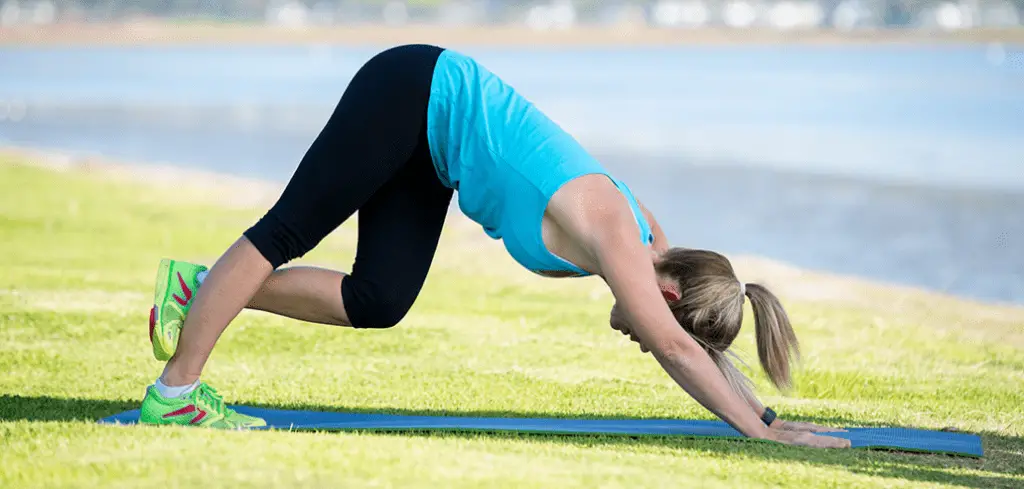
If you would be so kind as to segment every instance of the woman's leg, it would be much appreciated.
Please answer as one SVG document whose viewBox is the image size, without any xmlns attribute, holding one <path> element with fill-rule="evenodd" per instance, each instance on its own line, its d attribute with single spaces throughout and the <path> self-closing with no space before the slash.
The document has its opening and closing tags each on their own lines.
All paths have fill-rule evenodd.
<svg viewBox="0 0 1024 489">
<path fill-rule="evenodd" d="M 294 267 L 277 270 L 264 282 L 247 307 L 309 322 L 364 328 L 393 327 L 411 307 L 424 282 L 434 255 L 453 192 L 437 182 L 425 141 L 411 162 L 370 199 L 359 212 L 358 248 L 352 275 L 314 267 Z M 347 310 L 352 310 L 352 320 Z"/>
<path fill-rule="evenodd" d="M 365 328 L 384 328 L 396 325 L 411 308 L 425 280 L 434 255 L 453 192 L 440 184 L 433 175 L 429 160 L 420 159 L 401 171 L 366 203 L 359 216 L 359 241 L 353 275 L 312 267 L 292 267 L 265 274 L 261 268 L 253 273 L 238 265 L 250 259 L 260 265 L 258 252 L 244 236 L 214 265 L 214 269 L 223 268 L 227 272 L 220 275 L 232 287 L 218 289 L 232 291 L 235 297 L 253 296 L 246 307 L 309 322 Z M 343 295 L 347 295 L 349 304 L 356 312 L 357 322 L 350 321 Z M 216 287 L 212 270 L 200 289 Z M 206 320 L 228 322 L 232 319 L 215 316 Z M 190 316 L 202 307 L 198 296 Z M 220 335 L 200 339 L 214 344 Z M 215 313 L 228 308 L 218 307 L 206 309 Z M 237 293 L 241 287 L 247 287 L 246 295 Z M 165 384 L 175 385 L 165 374 Z M 255 281 L 256 277 L 266 277 L 261 284 Z M 232 300 L 215 297 L 207 300 Z M 255 286 L 255 293 L 247 293 Z"/>
<path fill-rule="evenodd" d="M 418 155 L 397 175 L 376 193 L 359 212 L 357 249 L 351 275 L 345 276 L 341 284 L 341 296 L 350 324 L 356 328 L 388 328 L 397 324 L 412 307 L 424 283 L 433 259 L 454 190 L 443 186 L 438 179 L 431 161 L 424 131 Z"/>
<path fill-rule="evenodd" d="M 166 386 L 184 386 L 196 382 L 217 340 L 229 324 L 246 305 L 273 269 L 271 265 L 246 237 L 240 237 L 216 262 L 197 292 L 189 313 L 186 317 L 178 343 L 177 350 L 165 367 L 161 380 Z"/>
<path fill-rule="evenodd" d="M 351 326 L 340 293 L 342 279 L 347 275 L 338 271 L 312 267 L 290 267 L 276 270 L 265 280 L 247 306 L 248 309 L 259 310 L 311 323 L 342 326 Z"/>
<path fill-rule="evenodd" d="M 424 280 L 440 235 L 452 192 L 439 185 L 429 185 L 432 168 L 421 162 L 419 173 L 414 169 L 403 172 L 378 192 L 360 212 L 360 254 L 356 257 L 361 263 L 376 263 L 375 270 L 363 268 L 360 274 L 351 280 L 356 283 L 384 283 L 393 291 L 387 300 L 380 301 L 382 294 L 376 291 L 374 301 L 395 306 L 395 311 L 386 311 L 384 323 L 392 322 L 410 306 Z M 338 271 L 314 267 L 298 266 L 276 270 L 267 277 L 246 307 L 307 322 L 331 325 L 352 326 L 340 293 L 342 281 L 350 275 Z M 363 274 L 383 276 L 382 280 L 364 279 Z"/>
<path fill-rule="evenodd" d="M 301 257 L 360 208 L 369 205 L 379 191 L 420 153 L 433 67 L 440 52 L 437 48 L 418 46 L 392 49 L 379 54 L 365 64 L 352 80 L 327 124 L 307 152 L 279 200 L 271 210 L 228 249 L 212 268 L 198 291 L 182 328 L 176 351 L 164 370 L 162 383 L 169 386 L 187 385 L 197 381 L 216 342 L 227 326 L 253 299 L 273 270 L 294 258 Z"/>
</svg>

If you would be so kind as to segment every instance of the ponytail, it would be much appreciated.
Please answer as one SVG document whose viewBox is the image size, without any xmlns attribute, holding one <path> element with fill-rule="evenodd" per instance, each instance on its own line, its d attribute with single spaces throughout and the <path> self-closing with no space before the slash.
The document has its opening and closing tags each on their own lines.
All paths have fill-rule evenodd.
<svg viewBox="0 0 1024 489">
<path fill-rule="evenodd" d="M 793 357 L 799 357 L 799 344 L 787 314 L 777 297 L 764 287 L 758 284 L 746 284 L 746 294 L 750 300 L 754 314 L 756 342 L 760 364 L 772 383 L 781 390 L 791 387 L 790 363 Z"/>
<path fill-rule="evenodd" d="M 791 386 L 790 367 L 791 359 L 799 355 L 799 346 L 788 317 L 779 300 L 766 288 L 757 284 L 744 284 L 737 279 L 731 264 L 726 257 L 714 251 L 680 248 L 672 248 L 663 253 L 655 266 L 658 276 L 670 279 L 679 286 L 680 298 L 669 302 L 669 306 L 681 327 L 702 346 L 728 381 L 733 390 L 750 401 L 754 400 L 752 384 L 733 362 L 737 357 L 729 352 L 729 348 L 739 333 L 743 319 L 745 297 L 750 299 L 754 315 L 756 343 L 761 366 L 774 386 L 782 391 Z"/>
</svg>

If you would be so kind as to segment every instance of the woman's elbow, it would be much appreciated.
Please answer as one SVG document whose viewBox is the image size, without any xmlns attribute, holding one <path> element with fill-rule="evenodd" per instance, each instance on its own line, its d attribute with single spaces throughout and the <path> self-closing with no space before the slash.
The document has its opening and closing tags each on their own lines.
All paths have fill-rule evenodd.
<svg viewBox="0 0 1024 489">
<path fill-rule="evenodd" d="M 687 336 L 683 332 L 684 338 L 667 338 L 655 340 L 652 344 L 651 351 L 656 354 L 674 363 L 684 367 L 690 364 L 695 357 L 705 353 L 695 341 Z"/>
</svg>

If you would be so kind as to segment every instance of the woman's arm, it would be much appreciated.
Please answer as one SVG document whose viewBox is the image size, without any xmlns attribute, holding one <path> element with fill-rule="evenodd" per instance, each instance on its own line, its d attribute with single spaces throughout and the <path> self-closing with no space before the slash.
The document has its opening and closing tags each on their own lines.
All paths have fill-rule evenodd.
<svg viewBox="0 0 1024 489">
<path fill-rule="evenodd" d="M 656 256 L 660 255 L 669 249 L 670 245 L 666 235 L 652 212 L 637 199 L 637 203 L 648 222 L 655 240 L 652 245 L 652 250 Z M 816 432 L 825 432 L 846 431 L 838 428 L 833 428 L 817 425 L 812 423 L 785 421 L 781 418 L 777 417 L 768 427 L 777 430 L 795 431 Z M 747 403 L 759 419 L 763 419 L 765 408 L 759 400 L 753 397 L 746 399 Z"/>
<path fill-rule="evenodd" d="M 848 440 L 817 436 L 804 432 L 817 430 L 784 431 L 766 427 L 750 405 L 733 390 L 719 369 L 703 349 L 680 327 L 671 313 L 658 288 L 652 263 L 646 250 L 640 243 L 638 231 L 633 223 L 628 220 L 622 229 L 633 229 L 632 233 L 619 231 L 626 238 L 616 237 L 611 232 L 592 241 L 592 249 L 602 275 L 616 299 L 635 328 L 635 332 L 671 377 L 699 403 L 746 436 L 797 445 L 827 448 L 843 448 L 851 446 Z"/>
<path fill-rule="evenodd" d="M 578 245 L 586 262 L 577 265 L 596 272 L 604 278 L 619 305 L 635 329 L 635 333 L 671 377 L 698 402 L 745 436 L 777 441 L 789 444 L 823 447 L 849 447 L 847 440 L 773 430 L 765 426 L 747 403 L 730 386 L 724 376 L 705 351 L 680 326 L 671 312 L 658 287 L 650 251 L 642 244 L 634 216 L 622 195 L 606 178 L 581 177 L 565 185 L 549 200 L 547 212 L 566 236 Z"/>
<path fill-rule="evenodd" d="M 547 211 L 567 237 L 576 243 L 587 263 L 575 263 L 602 276 L 629 322 L 635 326 L 634 332 L 672 378 L 697 401 L 746 436 L 772 440 L 773 430 L 769 430 L 730 386 L 723 375 L 704 350 L 681 328 L 669 309 L 659 289 L 650 252 L 643 244 L 633 215 L 621 193 L 606 179 L 581 177 L 563 186 L 549 201 Z"/>
<path fill-rule="evenodd" d="M 774 439 L 772 431 L 767 428 L 744 401 L 731 388 L 723 375 L 704 350 L 680 328 L 659 291 L 652 262 L 647 251 L 641 243 L 639 233 L 632 221 L 612 215 L 602 217 L 603 225 L 591 235 L 583 237 L 587 242 L 584 246 L 591 251 L 601 273 L 623 311 L 635 328 L 634 332 L 649 349 L 669 375 L 699 403 L 748 437 Z"/>
</svg>

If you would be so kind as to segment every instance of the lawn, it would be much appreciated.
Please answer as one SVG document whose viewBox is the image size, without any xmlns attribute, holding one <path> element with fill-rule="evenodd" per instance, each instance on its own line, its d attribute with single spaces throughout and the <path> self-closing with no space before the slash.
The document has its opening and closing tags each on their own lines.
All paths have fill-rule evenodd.
<svg viewBox="0 0 1024 489">
<path fill-rule="evenodd" d="M 738 441 L 582 436 L 261 432 L 217 432 L 197 429 L 99 426 L 98 418 L 138 406 L 145 389 L 162 370 L 149 351 L 146 323 L 156 265 L 163 256 L 212 262 L 265 208 L 219 200 L 231 192 L 159 187 L 143 179 L 117 179 L 98 172 L 52 170 L 3 157 L 0 172 L 0 487 L 470 487 L 1023 487 L 1024 478 L 1024 315 L 1010 309 L 922 296 L 904 297 L 878 286 L 874 299 L 842 302 L 784 297 L 804 349 L 794 391 L 785 396 L 772 391 L 759 371 L 753 374 L 765 401 L 787 419 L 851 426 L 955 427 L 984 436 L 984 459 L 857 450 L 823 451 Z M 611 297 L 598 279 L 545 281 L 515 267 L 496 244 L 458 222 L 444 236 L 441 251 L 419 301 L 402 325 L 387 331 L 360 331 L 307 324 L 247 311 L 225 332 L 204 376 L 230 403 L 276 407 L 422 414 L 582 417 L 712 417 L 663 374 L 655 360 L 606 326 Z M 354 246 L 354 223 L 349 223 L 300 262 L 348 268 Z M 737 345 L 749 363 L 755 365 L 751 327 L 745 328 Z"/>
</svg>

